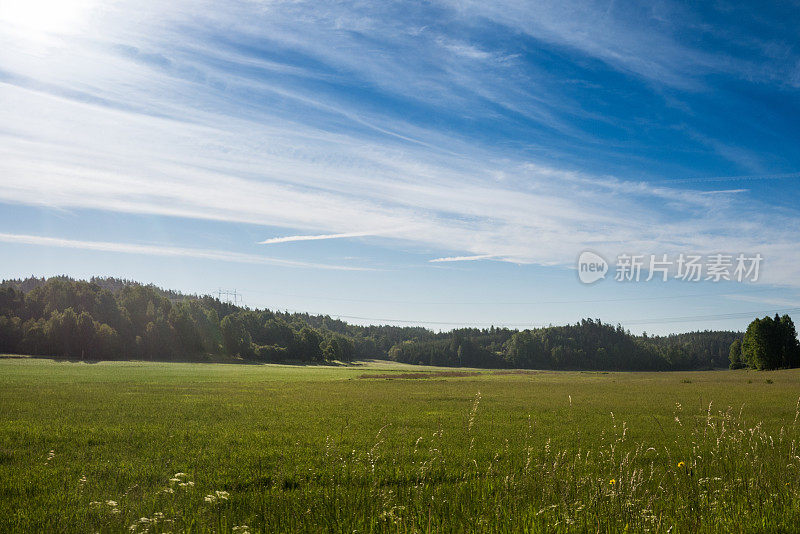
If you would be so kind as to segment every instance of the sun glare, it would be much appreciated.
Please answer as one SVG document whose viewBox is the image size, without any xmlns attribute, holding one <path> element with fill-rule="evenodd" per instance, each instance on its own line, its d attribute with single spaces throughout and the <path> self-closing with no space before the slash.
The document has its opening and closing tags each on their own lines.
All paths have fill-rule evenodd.
<svg viewBox="0 0 800 534">
<path fill-rule="evenodd" d="M 43 38 L 54 35 L 72 34 L 79 31 L 86 20 L 92 4 L 92 0 L 0 0 L 0 22 L 10 26 L 15 30 L 30 38 Z"/>
</svg>

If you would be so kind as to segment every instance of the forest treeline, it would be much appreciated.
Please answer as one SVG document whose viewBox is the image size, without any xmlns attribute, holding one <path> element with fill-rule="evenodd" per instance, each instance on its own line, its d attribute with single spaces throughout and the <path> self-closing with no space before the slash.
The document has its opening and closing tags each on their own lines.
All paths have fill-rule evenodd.
<svg viewBox="0 0 800 534">
<path fill-rule="evenodd" d="M 706 369 L 728 366 L 732 344 L 743 339 L 741 332 L 709 331 L 664 336 L 635 336 L 621 327 L 588 318 L 572 325 L 523 330 L 491 327 L 487 329 L 467 328 L 438 333 L 421 327 L 375 326 L 354 325 L 325 316 L 243 308 L 209 296 L 188 295 L 126 280 L 99 277 L 84 281 L 63 277 L 6 280 L 0 284 L 0 353 L 17 353 L 83 360 L 120 360 L 124 359 L 279 362 L 286 361 L 316 362 L 376 358 L 426 365 L 501 368 L 640 370 Z"/>
<path fill-rule="evenodd" d="M 127 280 L 112 278 L 93 278 L 87 282 L 66 277 L 55 277 L 48 279 L 8 280 L 0 283 L 0 352 L 44 355 L 83 360 L 217 360 L 226 358 L 265 362 L 338 360 L 347 361 L 357 358 L 373 358 L 385 355 L 394 344 L 407 339 L 423 339 L 431 333 L 423 328 L 382 326 L 360 327 L 327 317 L 247 309 L 207 296 L 191 296 Z"/>
<path fill-rule="evenodd" d="M 741 338 L 741 333 L 724 331 L 709 331 L 661 336 L 634 336 L 619 325 L 614 326 L 598 320 L 585 319 L 576 324 L 518 331 L 501 328 L 491 328 L 487 330 L 461 329 L 438 335 L 429 340 L 406 341 L 393 346 L 389 352 L 389 358 L 396 361 L 426 365 L 573 370 L 665 370 L 710 369 L 728 366 L 729 349 L 733 341 Z"/>
</svg>

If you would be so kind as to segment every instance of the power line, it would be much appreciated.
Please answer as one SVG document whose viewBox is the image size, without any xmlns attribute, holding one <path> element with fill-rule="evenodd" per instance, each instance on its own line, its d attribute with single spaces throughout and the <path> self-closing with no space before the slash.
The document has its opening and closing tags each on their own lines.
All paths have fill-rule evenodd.
<svg viewBox="0 0 800 534">
<path fill-rule="evenodd" d="M 684 316 L 657 318 L 642 320 L 638 319 L 617 321 L 609 321 L 609 324 L 618 323 L 624 325 L 642 325 L 676 323 L 685 322 L 726 320 L 755 317 L 763 315 L 770 315 L 774 313 L 786 313 L 800 311 L 800 306 L 791 308 L 779 308 L 767 310 L 695 316 Z M 522 323 L 488 322 L 484 323 L 433 321 L 380 318 L 344 315 L 330 315 L 339 319 L 351 319 L 425 325 L 454 326 L 492 326 L 542 328 L 550 325 L 541 323 Z"/>
<path fill-rule="evenodd" d="M 517 328 L 543 328 L 553 324 L 522 322 L 517 323 L 499 322 L 430 321 L 425 320 L 371 317 L 323 313 L 315 313 L 284 308 L 283 312 L 290 313 L 328 316 L 337 319 L 368 321 L 376 323 L 398 323 L 410 325 L 425 325 L 445 327 L 487 327 L 491 326 Z M 608 321 L 609 324 L 621 324 L 625 326 L 633 326 L 680 323 L 702 321 L 712 321 L 742 319 L 776 313 L 786 313 L 800 311 L 800 307 L 786 307 L 765 310 L 719 314 L 684 316 L 678 316 L 644 319 L 635 319 L 615 321 Z M 673 295 L 660 297 L 639 297 L 591 300 L 561 301 L 535 301 L 528 304 L 579 303 L 598 303 L 628 300 L 658 300 L 670 298 L 679 298 L 721 296 L 736 294 L 729 293 Z M 241 302 L 242 295 L 235 290 L 224 290 L 220 289 L 216 292 L 220 301 L 226 295 L 228 303 Z M 342 299 L 330 298 L 330 300 L 346 300 L 358 302 L 368 302 L 391 303 L 394 301 L 357 299 Z M 757 290 L 739 293 L 774 291 L 770 290 Z M 480 304 L 505 304 L 494 301 Z M 406 303 L 425 303 L 421 301 L 407 301 Z M 262 291 L 253 290 L 254 292 L 271 293 Z M 441 304 L 460 304 L 444 302 Z"/>
<path fill-rule="evenodd" d="M 343 297 L 333 297 L 317 295 L 288 293 L 249 289 L 248 292 L 287 297 L 346 302 L 378 303 L 387 304 L 422 304 L 445 305 L 531 305 L 554 304 L 577 304 L 634 301 L 667 300 L 687 298 L 700 298 L 722 296 L 733 296 L 741 294 L 762 293 L 780 290 L 775 288 L 765 289 L 765 288 L 740 291 L 729 291 L 717 293 L 696 293 L 677 295 L 637 297 L 624 297 L 593 299 L 558 300 L 508 301 L 493 300 L 489 301 L 432 301 L 412 300 L 366 299 Z"/>
<path fill-rule="evenodd" d="M 770 315 L 774 313 L 784 313 L 800 311 L 800 307 L 782 308 L 777 309 L 748 312 L 741 312 L 725 314 L 718 314 L 702 316 L 680 317 L 669 317 L 657 319 L 645 320 L 632 320 L 623 322 L 623 324 L 630 325 L 653 324 L 661 324 L 681 322 L 686 322 L 704 320 L 725 320 L 747 318 L 764 315 Z"/>
</svg>

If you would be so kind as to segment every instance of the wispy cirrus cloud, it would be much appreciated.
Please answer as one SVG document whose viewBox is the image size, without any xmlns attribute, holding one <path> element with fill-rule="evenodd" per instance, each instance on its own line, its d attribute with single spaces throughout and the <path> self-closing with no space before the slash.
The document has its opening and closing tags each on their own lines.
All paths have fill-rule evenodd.
<svg viewBox="0 0 800 534">
<path fill-rule="evenodd" d="M 32 53 L 17 38 L 0 37 L 0 120 L 0 199 L 4 202 L 202 219 L 286 228 L 292 235 L 264 240 L 268 244 L 376 235 L 363 228 L 393 228 L 379 237 L 433 253 L 435 262 L 492 259 L 547 265 L 568 265 L 588 245 L 610 254 L 627 251 L 771 251 L 782 260 L 766 275 L 774 282 L 796 283 L 800 270 L 796 241 L 798 217 L 794 210 L 777 210 L 734 189 L 712 193 L 646 179 L 656 155 L 644 152 L 615 165 L 625 173 L 604 172 L 610 154 L 626 156 L 632 145 L 660 145 L 658 118 L 589 108 L 587 94 L 566 85 L 591 85 L 597 60 L 618 73 L 677 91 L 701 92 L 706 74 L 727 73 L 746 78 L 750 64 L 731 54 L 710 54 L 678 41 L 654 12 L 617 17 L 598 4 L 465 4 L 407 8 L 398 4 L 234 3 L 222 10 L 214 4 L 160 3 L 147 10 L 122 1 L 97 16 L 104 21 L 94 36 L 68 40 L 66 45 Z M 472 30 L 498 24 L 526 38 L 521 46 Z M 566 48 L 592 66 L 551 73 L 546 62 L 568 63 Z M 719 143 L 707 136 L 687 135 L 705 149 L 724 146 L 729 161 L 737 145 Z M 427 25 L 432 13 L 453 25 Z M 645 89 L 626 81 L 624 94 Z M 530 41 L 551 47 L 532 51 Z"/>
<path fill-rule="evenodd" d="M 348 233 L 331 234 L 313 235 L 299 235 L 270 238 L 259 242 L 259 244 L 275 244 L 292 242 L 309 241 L 336 239 L 342 239 L 358 237 L 364 237 L 378 235 L 374 232 L 352 232 Z"/>
<path fill-rule="evenodd" d="M 461 256 L 441 257 L 428 260 L 430 264 L 431 263 L 453 262 L 472 261 L 476 261 L 494 258 L 495 256 L 487 254 L 481 254 L 483 255 Z"/>
<path fill-rule="evenodd" d="M 507 159 L 495 160 L 480 153 L 459 157 L 342 134 L 332 134 L 298 125 L 279 128 L 227 117 L 226 127 L 214 126 L 215 115 L 194 114 L 192 123 L 78 102 L 27 89 L 4 87 L 10 106 L 5 113 L 18 135 L 6 135 L 1 151 L 0 171 L 4 176 L 0 199 L 9 202 L 227 221 L 293 228 L 319 236 L 364 234 L 363 228 L 397 228 L 387 237 L 440 250 L 468 253 L 453 256 L 495 256 L 519 263 L 571 264 L 577 252 L 589 245 L 614 253 L 623 250 L 761 250 L 768 243 L 790 252 L 798 224 L 791 213 L 762 213 L 759 206 L 727 195 L 715 195 L 569 171 Z M 74 128 L 68 139 L 49 133 L 46 125 L 59 123 Z M 491 179 L 499 171 L 516 179 L 507 185 Z M 785 262 L 790 271 L 775 274 L 777 280 L 793 277 L 792 261 Z M 776 216 L 782 221 L 778 230 L 766 221 Z"/>
<path fill-rule="evenodd" d="M 350 271 L 360 271 L 375 270 L 368 268 L 316 263 L 274 258 L 251 254 L 228 251 L 154 245 L 100 241 L 77 240 L 46 236 L 0 233 L 0 242 L 14 244 L 85 250 L 151 256 L 156 256 L 178 258 L 188 258 L 238 263 L 251 264 L 271 265 L 296 268 L 305 268 Z"/>
<path fill-rule="evenodd" d="M 704 23 L 698 14 L 675 2 L 652 3 L 584 1 L 580 0 L 529 2 L 514 0 L 487 2 L 470 0 L 450 3 L 454 8 L 519 31 L 534 39 L 571 49 L 601 61 L 621 72 L 639 76 L 656 84 L 672 86 L 683 89 L 700 90 L 704 87 L 703 77 L 708 74 L 728 73 L 747 80 L 755 78 L 775 82 L 781 77 L 780 73 L 793 68 L 797 57 L 793 52 L 788 29 L 783 33 L 778 29 L 767 38 L 760 39 L 747 29 L 747 21 L 737 30 L 730 26 Z M 713 51 L 679 39 L 675 34 L 680 31 L 691 32 L 695 39 L 721 38 L 736 39 L 762 52 L 759 58 L 744 57 L 734 49 Z M 732 18 L 741 16 L 733 6 L 717 6 L 719 16 L 729 11 Z M 787 6 L 785 15 L 791 15 L 792 9 Z"/>
</svg>

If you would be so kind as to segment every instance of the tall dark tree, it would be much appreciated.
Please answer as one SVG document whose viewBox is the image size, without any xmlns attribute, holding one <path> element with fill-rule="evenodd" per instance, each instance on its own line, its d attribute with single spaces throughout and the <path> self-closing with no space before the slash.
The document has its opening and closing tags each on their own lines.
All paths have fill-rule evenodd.
<svg viewBox="0 0 800 534">
<path fill-rule="evenodd" d="M 226 351 L 232 355 L 244 356 L 249 356 L 251 352 L 252 337 L 245 327 L 244 323 L 237 314 L 225 316 L 221 323 L 221 330 L 223 342 Z"/>
<path fill-rule="evenodd" d="M 787 315 L 780 317 L 776 314 L 774 318 L 767 317 L 756 319 L 749 325 L 742 342 L 742 360 L 748 366 L 759 369 L 774 369 L 782 367 L 795 367 L 800 366 L 800 346 L 797 339 L 797 334 L 791 318 Z"/>
<path fill-rule="evenodd" d="M 331 334 L 322 344 L 322 352 L 325 359 L 331 361 L 337 360 L 340 361 L 351 361 L 354 353 L 354 346 L 352 341 L 344 336 L 337 334 Z"/>
<path fill-rule="evenodd" d="M 323 351 L 321 345 L 323 341 L 323 337 L 315 331 L 307 326 L 305 326 L 300 331 L 298 335 L 298 351 L 307 358 L 315 361 L 319 361 L 323 359 Z"/>
<path fill-rule="evenodd" d="M 739 369 L 745 367 L 745 364 L 742 359 L 742 350 L 741 341 L 737 339 L 731 345 L 729 353 L 729 365 L 730 369 Z"/>
<path fill-rule="evenodd" d="M 800 342 L 798 342 L 797 333 L 792 319 L 787 315 L 783 315 L 778 322 L 779 326 L 781 341 L 781 357 L 782 361 L 781 366 L 789 368 L 800 367 Z"/>
<path fill-rule="evenodd" d="M 20 318 L 15 316 L 0 315 L 0 353 L 12 353 L 18 350 L 18 348 L 23 338 L 23 326 Z"/>
</svg>

